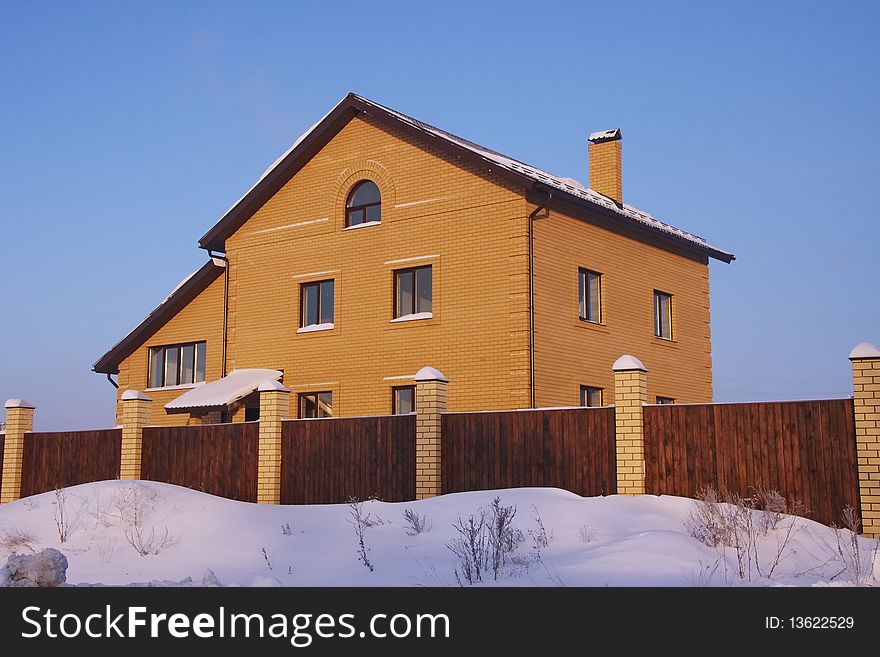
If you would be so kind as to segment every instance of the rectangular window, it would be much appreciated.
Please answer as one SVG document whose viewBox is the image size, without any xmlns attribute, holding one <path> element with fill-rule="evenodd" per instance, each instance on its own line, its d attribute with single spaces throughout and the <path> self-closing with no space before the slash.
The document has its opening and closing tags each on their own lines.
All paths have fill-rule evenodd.
<svg viewBox="0 0 880 657">
<path fill-rule="evenodd" d="M 332 324 L 334 320 L 334 280 L 326 280 L 301 284 L 301 328 L 320 324 Z"/>
<path fill-rule="evenodd" d="M 603 389 L 598 387 L 586 386 L 581 386 L 580 391 L 580 405 L 587 407 L 601 407 L 603 404 Z"/>
<path fill-rule="evenodd" d="M 199 342 L 157 347 L 150 347 L 149 352 L 148 387 L 152 388 L 167 387 L 179 385 L 188 385 L 206 381 L 206 342 Z"/>
<path fill-rule="evenodd" d="M 392 388 L 392 413 L 396 415 L 403 414 L 407 414 L 415 412 L 415 386 L 402 386 Z"/>
<path fill-rule="evenodd" d="M 656 396 L 656 403 L 661 405 L 674 404 L 676 399 L 669 397 Z"/>
<path fill-rule="evenodd" d="M 419 313 L 432 313 L 432 266 L 426 266 L 395 271 L 395 306 L 394 317 L 398 318 Z"/>
<path fill-rule="evenodd" d="M 672 295 L 660 291 L 654 290 L 654 333 L 656 337 L 668 339 L 672 339 L 673 334 L 672 327 Z"/>
<path fill-rule="evenodd" d="M 324 392 L 304 393 L 299 394 L 299 417 L 304 419 L 309 418 L 325 418 L 333 416 L 332 409 L 332 392 L 328 391 Z"/>
<path fill-rule="evenodd" d="M 597 323 L 602 322 L 601 303 L 601 274 L 593 271 L 581 268 L 579 271 L 579 316 L 581 320 Z"/>
</svg>

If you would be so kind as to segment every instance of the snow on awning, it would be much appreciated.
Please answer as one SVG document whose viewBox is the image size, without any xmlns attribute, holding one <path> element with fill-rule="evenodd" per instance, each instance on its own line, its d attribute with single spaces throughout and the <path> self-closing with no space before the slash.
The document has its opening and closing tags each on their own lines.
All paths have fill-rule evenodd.
<svg viewBox="0 0 880 657">
<path fill-rule="evenodd" d="M 223 378 L 201 385 L 190 390 L 165 405 L 166 412 L 172 413 L 179 412 L 187 412 L 191 410 L 224 407 L 241 399 L 256 390 L 261 383 L 268 381 L 277 381 L 283 376 L 281 371 L 270 369 L 241 369 L 233 371 Z"/>
</svg>

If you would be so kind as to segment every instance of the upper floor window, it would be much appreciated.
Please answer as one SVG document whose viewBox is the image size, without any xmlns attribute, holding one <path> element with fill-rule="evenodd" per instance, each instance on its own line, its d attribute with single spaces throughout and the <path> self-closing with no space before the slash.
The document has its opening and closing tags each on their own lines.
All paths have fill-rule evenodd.
<svg viewBox="0 0 880 657">
<path fill-rule="evenodd" d="M 666 339 L 672 339 L 673 335 L 672 324 L 672 295 L 656 290 L 654 292 L 654 336 Z"/>
<path fill-rule="evenodd" d="M 333 416 L 332 407 L 332 391 L 324 391 L 326 392 L 302 393 L 299 396 L 299 417 L 304 419 L 307 418 L 324 418 Z"/>
<path fill-rule="evenodd" d="M 395 271 L 395 301 L 394 318 L 400 318 L 432 313 L 432 269 L 430 265 L 421 267 L 404 269 Z"/>
<path fill-rule="evenodd" d="M 206 375 L 206 342 L 201 342 L 155 347 L 151 347 L 149 351 L 149 376 L 148 387 L 153 388 L 192 384 L 205 381 Z"/>
<path fill-rule="evenodd" d="M 601 301 L 601 274 L 596 272 L 581 268 L 579 271 L 579 315 L 580 319 L 591 322 L 598 323 L 602 322 Z"/>
<path fill-rule="evenodd" d="M 581 386 L 580 391 L 580 405 L 587 407 L 601 407 L 603 404 L 603 389 L 598 387 L 586 386 Z"/>
<path fill-rule="evenodd" d="M 346 227 L 356 226 L 367 223 L 379 223 L 381 219 L 381 195 L 378 186 L 370 180 L 363 180 L 354 187 L 349 195 L 346 205 Z"/>
<path fill-rule="evenodd" d="M 334 280 L 328 280 L 305 283 L 301 285 L 301 327 L 321 327 L 332 328 L 334 320 Z"/>
<path fill-rule="evenodd" d="M 675 403 L 675 399 L 670 397 L 656 396 L 656 403 L 662 405 L 670 405 Z"/>
<path fill-rule="evenodd" d="M 415 412 L 415 386 L 401 386 L 392 388 L 392 413 L 396 415 L 401 414 L 407 414 Z"/>
</svg>

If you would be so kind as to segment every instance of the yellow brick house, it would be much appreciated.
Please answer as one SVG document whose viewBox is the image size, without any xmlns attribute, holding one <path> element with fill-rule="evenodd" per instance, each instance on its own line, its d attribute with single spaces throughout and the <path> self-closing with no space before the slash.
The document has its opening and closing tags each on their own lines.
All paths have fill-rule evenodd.
<svg viewBox="0 0 880 657">
<path fill-rule="evenodd" d="M 703 402 L 712 400 L 708 259 L 730 262 L 734 256 L 623 202 L 620 130 L 589 135 L 589 186 L 549 174 L 351 93 L 297 141 L 199 241 L 208 256 L 205 265 L 185 280 L 140 324 L 95 363 L 93 371 L 117 377 L 118 399 L 126 389 L 145 391 L 153 400 L 153 424 L 179 424 L 257 419 L 256 389 L 265 380 L 280 380 L 292 391 L 290 417 L 377 415 L 412 411 L 414 374 L 428 364 L 449 378 L 449 410 L 464 411 L 614 403 L 611 365 L 622 353 L 636 353 L 651 371 L 649 401 Z"/>
</svg>

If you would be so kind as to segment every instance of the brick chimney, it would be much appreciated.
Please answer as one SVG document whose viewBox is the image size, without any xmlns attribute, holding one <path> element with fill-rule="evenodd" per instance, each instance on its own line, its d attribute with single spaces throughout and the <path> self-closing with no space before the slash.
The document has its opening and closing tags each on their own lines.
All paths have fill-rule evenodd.
<svg viewBox="0 0 880 657">
<path fill-rule="evenodd" d="M 623 205 L 622 196 L 622 182 L 621 141 L 622 137 L 621 130 L 617 129 L 595 132 L 589 135 L 589 187 L 595 191 L 610 198 L 619 206 Z"/>
</svg>

